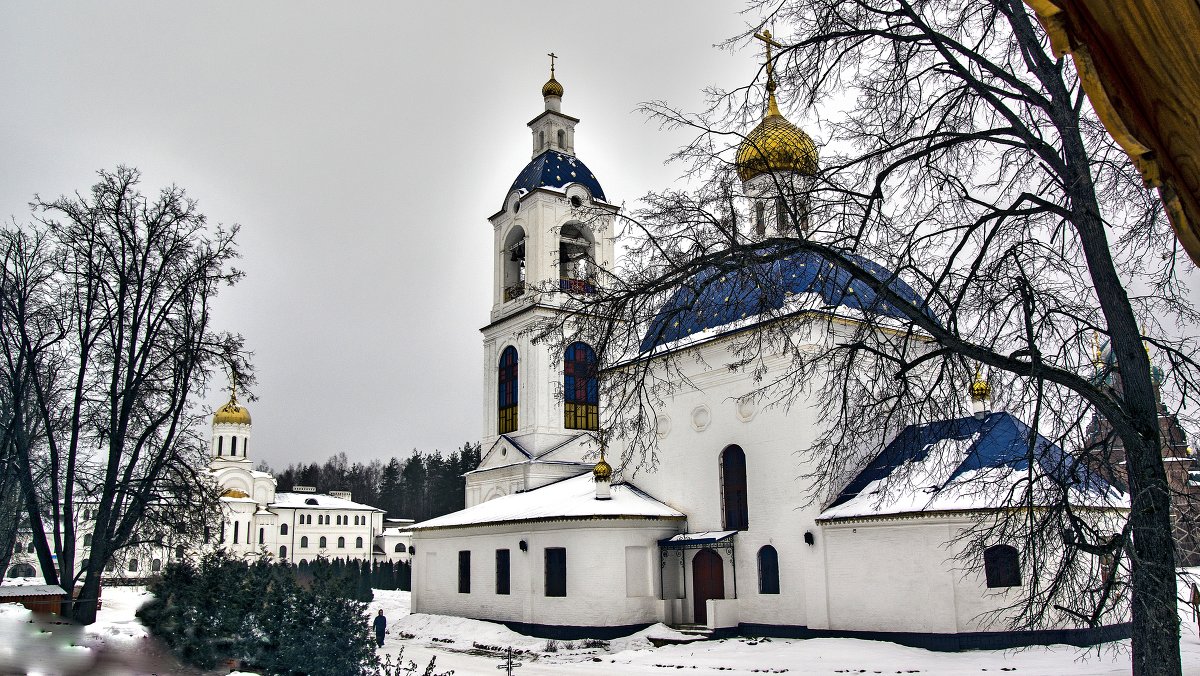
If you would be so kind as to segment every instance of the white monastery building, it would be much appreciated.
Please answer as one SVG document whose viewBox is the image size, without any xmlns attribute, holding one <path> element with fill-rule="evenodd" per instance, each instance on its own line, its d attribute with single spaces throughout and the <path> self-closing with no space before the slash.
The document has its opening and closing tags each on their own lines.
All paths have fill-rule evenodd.
<svg viewBox="0 0 1200 676">
<path fill-rule="evenodd" d="M 271 474 L 253 469 L 249 454 L 251 419 L 248 409 L 239 403 L 234 392 L 229 401 L 213 414 L 210 470 L 221 490 L 223 521 L 213 546 L 222 546 L 232 553 L 249 556 L 265 553 L 278 560 L 296 564 L 318 558 L 382 561 L 408 560 L 408 533 L 400 527 L 412 521 L 384 522 L 384 510 L 353 501 L 350 492 L 332 491 L 328 494 L 317 493 L 314 489 L 297 486 L 290 492 L 276 492 L 276 479 Z"/>
<path fill-rule="evenodd" d="M 656 622 L 701 626 L 715 633 L 790 636 L 858 636 L 945 649 L 1065 642 L 1084 645 L 1128 635 L 1127 623 L 1084 629 L 1068 622 L 1035 632 L 1013 632 L 987 619 L 987 612 L 1005 608 L 1033 573 L 1010 543 L 997 542 L 984 552 L 984 566 L 966 571 L 955 560 L 955 538 L 984 507 L 970 481 L 983 475 L 1002 482 L 1019 480 L 1031 438 L 1042 469 L 1081 472 L 1062 451 L 1007 413 L 990 411 L 986 381 L 973 387 L 976 415 L 904 429 L 832 502 L 810 501 L 798 479 L 812 469 L 795 451 L 812 443 L 822 428 L 814 406 L 761 407 L 745 396 L 757 387 L 748 373 L 729 370 L 731 336 L 747 322 L 745 311 L 750 275 L 731 274 L 697 294 L 681 287 L 647 329 L 639 358 L 653 360 L 688 350 L 691 357 L 674 362 L 695 387 L 681 388 L 658 412 L 657 467 L 639 469 L 635 482 L 610 466 L 594 437 L 601 421 L 596 354 L 584 339 L 562 350 L 530 339 L 537 327 L 560 317 L 563 296 L 552 289 L 588 293 L 597 267 L 613 267 L 615 206 L 574 150 L 577 119 L 561 111 L 563 88 L 552 72 L 542 91 L 545 107 L 531 122 L 533 156 L 504 196 L 501 210 L 491 216 L 495 251 L 493 305 L 484 336 L 485 424 L 481 465 L 466 476 L 466 506 L 460 511 L 413 525 L 412 611 L 498 621 L 525 633 L 562 638 L 619 636 Z M 778 182 L 803 182 L 817 170 L 817 152 L 811 138 L 780 115 L 771 78 L 765 118 L 748 136 L 737 155 L 751 237 L 786 228 L 773 201 Z M 815 349 L 851 330 L 855 315 L 875 299 L 870 288 L 815 254 L 772 263 L 796 294 L 822 293 L 835 321 L 814 323 L 807 339 Z M 244 520 L 255 538 L 295 519 L 305 496 L 272 496 L 273 483 L 246 470 Z M 1129 504 L 1122 493 L 1089 474 L 1072 498 L 1078 508 L 1119 515 Z M 940 489 L 912 490 L 914 472 Z M 897 278 L 895 292 L 915 299 L 914 291 Z M 298 555 L 294 529 L 287 536 L 289 557 Z M 318 524 L 304 524 L 310 542 L 309 553 Z"/>
<path fill-rule="evenodd" d="M 410 519 L 384 519 L 384 510 L 353 501 L 350 492 L 317 493 L 314 489 L 297 486 L 290 492 L 276 492 L 277 480 L 269 473 L 253 469 L 249 449 L 252 427 L 249 409 L 238 402 L 234 391 L 227 402 L 215 411 L 212 421 L 210 472 L 220 492 L 222 520 L 211 529 L 205 548 L 223 547 L 232 554 L 248 557 L 268 556 L 273 560 L 296 564 L 322 557 L 332 559 L 409 562 L 411 542 Z M 158 544 L 131 547 L 115 555 L 103 574 L 107 578 L 140 578 L 159 574 L 168 561 L 196 554 L 167 539 Z M 36 577 L 38 564 L 28 531 L 19 533 L 6 577 Z M 85 561 L 92 537 L 89 531 L 77 541 L 77 561 Z M 89 530 L 94 510 L 82 504 L 79 531 Z"/>
</svg>

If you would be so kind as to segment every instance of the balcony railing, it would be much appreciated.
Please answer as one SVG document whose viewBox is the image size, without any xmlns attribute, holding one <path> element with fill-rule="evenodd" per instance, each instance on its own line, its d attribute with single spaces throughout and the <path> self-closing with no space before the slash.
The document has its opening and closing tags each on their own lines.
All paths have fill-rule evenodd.
<svg viewBox="0 0 1200 676">
<path fill-rule="evenodd" d="M 582 279 L 560 278 L 560 290 L 575 294 L 593 294 L 597 292 L 594 285 L 590 280 Z"/>
<path fill-rule="evenodd" d="M 513 300 L 520 297 L 526 293 L 526 287 L 523 283 L 514 285 L 504 288 L 504 300 L 505 302 Z"/>
</svg>

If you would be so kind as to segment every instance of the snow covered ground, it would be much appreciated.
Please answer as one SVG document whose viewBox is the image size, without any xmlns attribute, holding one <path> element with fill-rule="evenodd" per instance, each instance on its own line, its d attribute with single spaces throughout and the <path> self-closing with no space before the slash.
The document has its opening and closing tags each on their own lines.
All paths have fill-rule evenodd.
<svg viewBox="0 0 1200 676">
<path fill-rule="evenodd" d="M 548 641 L 520 635 L 498 624 L 461 618 L 409 613 L 409 592 L 377 590 L 369 609 L 372 617 L 381 607 L 389 620 L 390 634 L 379 654 L 417 662 L 421 674 L 431 658 L 436 658 L 436 673 L 454 670 L 456 675 L 501 674 L 499 650 L 512 646 L 523 666 L 513 671 L 518 676 L 582 674 L 662 675 L 681 668 L 693 675 L 785 673 L 795 675 L 878 674 L 916 673 L 934 675 L 1005 673 L 1054 676 L 1104 676 L 1129 673 L 1127 642 L 1118 642 L 1087 651 L 1067 646 L 1038 647 L 1015 651 L 932 652 L 883 642 L 848 639 L 791 640 L 738 638 L 654 648 L 646 638 L 675 634 L 661 624 L 625 638 L 586 647 L 582 641 L 558 642 L 550 652 Z M 0 674 L 75 674 L 190 673 L 164 657 L 133 614 L 150 596 L 141 587 L 112 587 L 104 589 L 104 604 L 97 623 L 85 629 L 40 623 L 21 607 L 0 605 Z M 1200 675 L 1200 641 L 1197 624 L 1188 615 L 1183 624 L 1182 654 L 1185 674 Z"/>
<path fill-rule="evenodd" d="M 0 674 L 34 674 L 76 676 L 115 676 L 129 674 L 188 674 L 197 672 L 182 667 L 153 639 L 134 616 L 135 611 L 151 597 L 143 587 L 108 587 L 103 591 L 103 606 L 96 623 L 87 627 L 79 627 L 50 616 L 38 616 L 18 605 L 0 603 Z"/>
<path fill-rule="evenodd" d="M 524 652 L 518 659 L 525 665 L 513 672 L 519 676 L 539 676 L 545 674 L 627 674 L 634 676 L 669 673 L 665 669 L 688 669 L 687 673 L 700 675 L 781 673 L 807 675 L 920 673 L 930 675 L 953 675 L 995 673 L 1056 676 L 1105 676 L 1129 673 L 1128 640 L 1089 650 L 1060 645 L 1005 651 L 935 652 L 877 641 L 849 639 L 815 639 L 807 640 L 739 638 L 653 648 L 646 636 L 670 636 L 675 632 L 660 624 L 632 636 L 609 642 L 608 648 L 584 648 L 581 641 L 558 642 L 557 652 L 546 652 L 548 641 L 520 635 L 498 624 L 461 618 L 409 613 L 409 593 L 377 590 L 370 614 L 383 607 L 391 631 L 380 654 L 397 655 L 403 648 L 403 657 L 424 666 L 435 656 L 437 673 L 452 669 L 457 674 L 496 674 L 501 659 L 497 653 L 479 649 L 475 646 L 511 647 Z M 1200 675 L 1200 641 L 1197 637 L 1197 625 L 1189 619 L 1183 625 L 1182 654 L 1185 674 Z"/>
</svg>

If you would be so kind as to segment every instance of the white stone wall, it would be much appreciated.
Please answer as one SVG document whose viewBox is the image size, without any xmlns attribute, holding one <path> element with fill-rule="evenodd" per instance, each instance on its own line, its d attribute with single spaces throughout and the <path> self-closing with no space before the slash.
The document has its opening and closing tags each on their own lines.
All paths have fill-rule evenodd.
<svg viewBox="0 0 1200 676">
<path fill-rule="evenodd" d="M 727 551 L 717 550 L 724 557 L 726 598 L 733 599 L 736 567 L 737 618 L 746 623 L 810 625 L 808 587 L 814 583 L 823 587 L 824 567 L 819 536 L 814 546 L 804 544 L 804 533 L 818 531 L 815 520 L 820 511 L 820 502 L 811 503 L 802 475 L 809 469 L 797 452 L 815 439 L 820 423 L 812 406 L 801 398 L 788 409 L 767 406 L 744 399 L 753 386 L 744 374 L 729 372 L 723 365 L 733 360 L 724 341 L 715 341 L 699 347 L 700 360 L 685 356 L 677 362 L 700 389 L 681 392 L 671 397 L 661 414 L 670 420 L 658 444 L 659 467 L 640 471 L 633 480 L 641 489 L 688 515 L 688 531 L 724 530 L 721 485 L 721 454 L 730 444 L 740 446 L 746 457 L 749 528 L 735 535 L 736 565 L 731 565 Z M 758 553 L 764 545 L 774 546 L 779 557 L 780 594 L 759 594 Z M 690 558 L 695 552 L 688 554 L 685 613 L 691 622 L 692 576 Z M 779 369 L 786 363 L 777 356 L 767 363 Z"/>
<path fill-rule="evenodd" d="M 414 532 L 412 611 L 483 619 L 549 625 L 594 626 L 618 626 L 656 622 L 662 618 L 657 585 L 657 540 L 677 533 L 682 523 L 673 521 L 607 520 L 582 522 L 565 521 Z M 566 548 L 567 570 L 567 596 L 545 597 L 544 549 L 548 547 Z M 495 553 L 497 549 L 510 549 L 510 595 L 495 594 Z M 471 550 L 471 593 L 458 594 L 458 551 Z M 631 571 L 636 584 L 631 590 L 627 579 L 628 547 L 644 547 L 648 560 Z M 524 539 L 528 551 L 521 551 L 519 544 Z"/>
<path fill-rule="evenodd" d="M 962 548 L 952 542 L 971 524 L 966 520 L 949 516 L 917 519 L 862 521 L 829 524 L 823 529 L 828 543 L 828 589 L 831 629 L 947 633 L 1004 630 L 1004 621 L 987 622 L 987 616 L 1013 603 L 1024 588 L 988 589 L 981 564 L 974 566 L 956 559 Z M 1032 572 L 1027 562 L 1021 561 L 1022 578 L 1027 584 Z"/>
</svg>

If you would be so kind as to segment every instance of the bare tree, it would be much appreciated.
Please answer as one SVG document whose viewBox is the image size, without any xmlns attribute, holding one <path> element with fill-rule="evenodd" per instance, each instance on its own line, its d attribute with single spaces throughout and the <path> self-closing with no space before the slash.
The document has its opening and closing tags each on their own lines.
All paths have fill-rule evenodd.
<svg viewBox="0 0 1200 676">
<path fill-rule="evenodd" d="M 33 201 L 35 223 L 5 230 L 4 294 L 0 309 L 0 346 L 4 347 L 6 399 L 12 406 L 7 432 L 37 428 L 37 435 L 20 435 L 12 445 L 40 567 L 48 582 L 70 584 L 82 578 L 82 602 L 75 604 L 74 618 L 85 623 L 94 622 L 101 573 L 124 548 L 194 542 L 215 512 L 217 495 L 206 471 L 206 443 L 196 432 L 201 416 L 194 403 L 215 365 L 225 364 L 245 375 L 248 371 L 239 337 L 213 331 L 209 306 L 221 285 L 234 283 L 241 275 L 232 266 L 236 229 L 211 228 L 184 191 L 172 185 L 150 200 L 138 191 L 139 172 L 122 166 L 113 172 L 102 171 L 90 194 Z M 90 534 L 85 560 L 76 562 L 77 539 Z"/>
<path fill-rule="evenodd" d="M 1162 403 L 1177 410 L 1197 402 L 1196 311 L 1186 300 L 1176 243 L 1158 201 L 1092 113 L 1070 62 L 1055 58 L 1036 20 L 1021 0 L 777 0 L 757 5 L 754 25 L 726 45 L 739 48 L 765 26 L 776 26 L 777 75 L 783 101 L 799 102 L 826 136 L 820 166 L 774 173 L 769 199 L 782 213 L 775 229 L 756 229 L 752 204 L 764 194 L 742 195 L 733 155 L 764 108 L 756 87 L 714 92 L 710 109 L 690 115 L 658 102 L 644 108 L 665 124 L 695 129 L 697 137 L 676 155 L 688 167 L 689 189 L 648 195 L 639 209 L 624 216 L 624 268 L 601 280 L 600 293 L 575 296 L 568 334 L 585 333 L 608 364 L 601 386 L 610 414 L 604 436 L 623 439 L 626 468 L 654 466 L 656 408 L 686 383 L 679 359 L 696 359 L 693 352 L 662 349 L 696 311 L 740 303 L 746 319 L 732 340 L 734 364 L 758 382 L 754 395 L 784 407 L 813 394 L 830 426 L 810 449 L 813 499 L 828 500 L 862 464 L 903 426 L 945 419 L 962 408 L 962 394 L 979 368 L 987 374 L 1004 405 L 1091 467 L 1106 460 L 1087 427 L 1098 416 L 1124 446 L 1130 503 L 1127 523 L 1114 525 L 1074 507 L 1069 493 L 1079 466 L 998 494 L 1000 510 L 970 535 L 977 545 L 996 532 L 1021 540 L 1048 585 L 1031 585 L 1011 621 L 1032 629 L 1064 614 L 1085 625 L 1113 618 L 1128 583 L 1134 674 L 1181 673 L 1169 491 L 1160 451 L 1159 402 L 1147 351 L 1163 364 Z M 793 288 L 782 278 L 780 262 L 807 255 L 827 267 L 806 290 Z M 817 324 L 833 337 L 816 353 L 797 336 Z M 736 271 L 744 283 L 729 295 L 724 274 Z M 767 367 L 767 355 L 783 355 L 789 365 L 781 371 Z M 1104 361 L 1096 361 L 1095 336 L 1108 345 Z M 542 338 L 564 340 L 561 326 L 547 329 Z M 1102 568 L 1102 584 L 1080 582 Z"/>
</svg>

